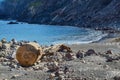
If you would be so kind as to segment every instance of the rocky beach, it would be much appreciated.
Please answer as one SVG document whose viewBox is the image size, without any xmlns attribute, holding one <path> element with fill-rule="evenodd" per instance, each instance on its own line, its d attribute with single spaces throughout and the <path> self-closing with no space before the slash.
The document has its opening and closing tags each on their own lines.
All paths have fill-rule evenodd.
<svg viewBox="0 0 120 80">
<path fill-rule="evenodd" d="M 0 0 L 0 80 L 120 80 L 120 0 Z"/>
<path fill-rule="evenodd" d="M 16 52 L 19 47 L 27 43 L 31 43 L 28 41 L 18 41 L 14 39 L 8 42 L 5 38 L 3 38 L 0 43 L 0 80 L 120 80 L 120 39 L 118 38 L 111 38 L 100 42 L 96 42 L 87 44 L 76 44 L 70 45 L 58 44 L 60 45 L 42 46 L 41 44 L 42 51 L 43 49 L 44 56 L 39 60 L 31 66 L 27 67 L 22 67 L 16 59 Z"/>
</svg>

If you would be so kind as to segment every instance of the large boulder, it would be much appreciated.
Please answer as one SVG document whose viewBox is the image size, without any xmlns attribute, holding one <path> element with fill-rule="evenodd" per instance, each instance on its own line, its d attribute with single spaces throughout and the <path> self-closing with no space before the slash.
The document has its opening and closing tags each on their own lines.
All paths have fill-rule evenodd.
<svg viewBox="0 0 120 80">
<path fill-rule="evenodd" d="M 16 53 L 16 58 L 21 66 L 26 66 L 27 67 L 32 65 L 36 62 L 41 58 L 43 53 L 42 49 L 39 44 L 31 42 L 26 44 L 25 44 L 19 47 Z"/>
</svg>

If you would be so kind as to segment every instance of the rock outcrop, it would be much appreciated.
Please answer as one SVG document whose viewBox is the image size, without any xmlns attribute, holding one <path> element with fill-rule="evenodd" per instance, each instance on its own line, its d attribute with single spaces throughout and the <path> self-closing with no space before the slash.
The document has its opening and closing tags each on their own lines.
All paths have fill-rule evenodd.
<svg viewBox="0 0 120 80">
<path fill-rule="evenodd" d="M 51 1 L 45 0 L 5 0 L 2 5 L 4 9 L 2 9 L 2 13 L 8 18 L 13 19 L 15 19 L 19 21 L 24 21 L 30 23 L 48 24 L 61 25 L 68 25 L 73 26 L 84 27 L 93 28 L 99 30 L 104 29 L 106 29 L 104 30 L 118 27 L 120 19 L 120 1 L 118 0 L 49 0 Z"/>
</svg>

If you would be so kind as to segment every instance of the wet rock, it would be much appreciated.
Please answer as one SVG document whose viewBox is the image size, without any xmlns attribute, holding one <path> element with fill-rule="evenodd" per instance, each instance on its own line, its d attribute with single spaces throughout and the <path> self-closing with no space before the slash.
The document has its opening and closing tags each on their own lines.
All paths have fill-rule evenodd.
<svg viewBox="0 0 120 80">
<path fill-rule="evenodd" d="M 61 76 L 58 76 L 57 80 L 64 80 L 64 76 L 63 75 L 59 75 Z"/>
<path fill-rule="evenodd" d="M 49 71 L 49 70 L 46 66 L 45 68 L 44 66 L 43 71 Z"/>
<path fill-rule="evenodd" d="M 90 49 L 85 53 L 85 56 L 96 55 L 98 54 L 94 51 L 96 50 Z"/>
<path fill-rule="evenodd" d="M 45 68 L 41 66 L 35 66 L 34 65 L 33 70 L 43 70 Z"/>
<path fill-rule="evenodd" d="M 7 79 L 2 79 L 5 80 L 9 80 Z"/>
<path fill-rule="evenodd" d="M 79 50 L 76 54 L 76 57 L 79 58 L 83 58 L 84 57 L 84 53 Z"/>
<path fill-rule="evenodd" d="M 114 59 L 110 57 L 108 57 L 106 61 L 107 62 L 112 62 Z"/>
<path fill-rule="evenodd" d="M 7 46 L 4 44 L 2 44 L 2 49 L 7 49 Z"/>
<path fill-rule="evenodd" d="M 0 51 L 2 48 L 2 42 L 0 42 Z"/>
<path fill-rule="evenodd" d="M 0 51 L 0 57 L 6 57 L 7 55 L 5 51 Z"/>
<path fill-rule="evenodd" d="M 10 64 L 10 62 L 2 62 L 2 65 L 5 66 L 9 66 Z"/>
<path fill-rule="evenodd" d="M 86 63 L 86 61 L 85 60 L 81 60 L 82 63 Z"/>
<path fill-rule="evenodd" d="M 64 74 L 64 71 L 61 71 L 59 70 L 54 73 L 56 74 L 54 75 L 59 76 Z"/>
<path fill-rule="evenodd" d="M 107 65 L 103 65 L 104 70 L 105 69 L 109 69 L 109 66 Z"/>
<path fill-rule="evenodd" d="M 10 49 L 10 44 L 8 43 L 3 43 L 2 45 L 2 49 Z"/>
</svg>

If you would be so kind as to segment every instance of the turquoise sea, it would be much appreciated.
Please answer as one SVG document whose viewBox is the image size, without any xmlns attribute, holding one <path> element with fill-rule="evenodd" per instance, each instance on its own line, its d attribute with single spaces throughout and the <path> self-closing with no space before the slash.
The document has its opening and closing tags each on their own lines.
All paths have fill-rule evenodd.
<svg viewBox="0 0 120 80">
<path fill-rule="evenodd" d="M 76 27 L 68 26 L 60 26 L 46 25 L 30 24 L 19 22 L 19 24 L 6 24 L 11 21 L 5 21 L 1 20 L 0 23 L 0 39 L 5 38 L 9 41 L 13 38 L 14 38 L 18 41 L 22 40 L 33 41 L 34 41 L 34 40 L 43 45 L 60 44 L 62 43 L 67 44 L 76 44 L 89 43 L 95 41 L 97 41 L 106 36 L 108 34 L 103 34 L 102 32 L 93 30 L 80 28 Z"/>
</svg>

